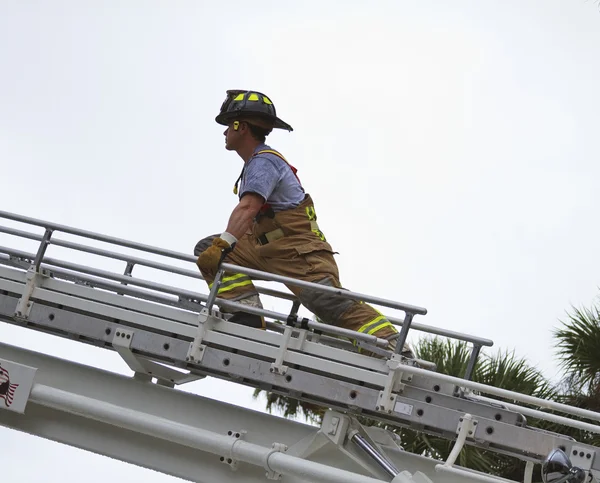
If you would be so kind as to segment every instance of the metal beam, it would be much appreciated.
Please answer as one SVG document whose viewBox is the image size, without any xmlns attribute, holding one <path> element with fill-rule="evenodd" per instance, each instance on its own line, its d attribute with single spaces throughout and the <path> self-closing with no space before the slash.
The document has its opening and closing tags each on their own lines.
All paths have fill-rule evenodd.
<svg viewBox="0 0 600 483">
<path fill-rule="evenodd" d="M 274 449 L 283 449 L 273 443 L 291 447 L 315 436 L 318 428 L 154 384 L 141 382 L 125 376 L 0 343 L 0 358 L 37 369 L 34 385 L 24 415 L 0 409 L 0 425 L 86 450 L 184 479 L 202 483 L 225 482 L 264 483 L 267 470 L 258 464 L 258 456 L 265 456 Z M 330 483 L 383 483 L 387 481 L 370 477 L 362 467 L 338 451 L 326 447 L 305 459 L 276 452 L 266 459 L 272 471 L 287 473 L 283 481 L 287 483 L 325 482 Z M 372 433 L 397 468 L 412 473 L 420 471 L 436 482 L 453 483 L 477 481 L 462 477 L 439 480 L 435 468 L 437 461 L 401 451 L 377 430 Z M 228 444 L 228 431 L 244 433 L 243 440 L 232 446 Z M 238 465 L 227 464 L 230 457 L 238 460 Z M 232 455 L 220 454 L 231 447 Z"/>
</svg>

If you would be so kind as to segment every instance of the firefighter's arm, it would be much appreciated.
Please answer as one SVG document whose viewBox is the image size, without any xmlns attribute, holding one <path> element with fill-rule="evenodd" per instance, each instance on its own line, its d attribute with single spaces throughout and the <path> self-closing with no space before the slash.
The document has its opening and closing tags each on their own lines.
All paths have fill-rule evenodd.
<svg viewBox="0 0 600 483">
<path fill-rule="evenodd" d="M 222 255 L 230 252 L 237 241 L 237 239 L 242 237 L 250 228 L 254 218 L 258 213 L 264 202 L 264 198 L 254 193 L 248 193 L 243 196 L 238 204 L 232 212 L 227 226 L 227 230 L 214 240 L 211 246 L 199 255 L 196 263 L 200 269 L 213 274 L 217 271 Z"/>
<path fill-rule="evenodd" d="M 252 224 L 253 220 L 258 213 L 265 201 L 263 197 L 255 193 L 249 192 L 244 195 L 231 213 L 226 230 L 220 237 L 231 245 L 240 238 L 248 231 Z"/>
</svg>

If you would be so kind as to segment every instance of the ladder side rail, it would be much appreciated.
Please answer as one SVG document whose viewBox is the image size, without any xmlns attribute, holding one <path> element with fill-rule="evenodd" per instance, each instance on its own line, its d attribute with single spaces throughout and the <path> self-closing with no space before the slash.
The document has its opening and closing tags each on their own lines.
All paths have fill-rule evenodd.
<svg viewBox="0 0 600 483">
<path fill-rule="evenodd" d="M 198 272 L 177 267 L 132 256 L 88 246 L 53 238 L 49 243 L 55 245 L 80 251 L 116 259 L 130 263 L 189 277 L 204 280 L 201 274 Z M 493 346 L 493 341 L 487 339 L 438 328 L 413 321 L 411 324 L 411 328 L 436 335 L 439 335 L 484 346 Z M 289 300 L 296 302 L 298 299 L 292 294 L 256 285 L 258 292 L 266 295 Z M 43 236 L 16 229 L 0 226 L 0 232 L 9 234 L 42 242 Z M 404 325 L 404 320 L 399 318 L 388 316 L 388 320 L 394 324 L 400 326 Z"/>
<path fill-rule="evenodd" d="M 595 433 L 600 435 L 600 425 L 591 424 L 557 415 L 509 403 L 503 402 L 501 403 L 508 409 L 519 412 L 526 416 L 530 416 L 547 421 L 552 422 Z M 470 398 L 480 401 L 498 404 L 498 400 L 497 400 L 483 396 L 470 394 Z"/>
<path fill-rule="evenodd" d="M 436 327 L 418 322 L 411 321 L 410 328 L 418 331 L 441 336 L 472 343 L 472 344 L 490 347 L 495 343 L 492 340 L 449 330 Z M 402 326 L 404 322 L 403 319 L 392 317 L 387 317 L 389 321 L 395 325 Z"/>
<path fill-rule="evenodd" d="M 125 286 L 96 277 L 79 274 L 73 274 L 72 272 L 58 268 L 54 268 L 51 270 L 46 269 L 47 273 L 57 280 L 62 280 L 72 282 L 76 284 L 84 284 L 92 288 L 100 288 L 107 291 L 118 293 L 120 292 L 133 298 L 152 302 L 158 306 L 168 306 L 198 313 L 202 308 L 201 304 L 183 297 L 173 298 L 133 287 Z M 330 344 L 351 350 L 355 347 L 351 342 L 321 334 L 319 339 Z M 266 327 L 273 331 L 283 333 L 286 327 L 281 323 L 265 320 Z M 0 265 L 13 266 L 4 255 L 0 255 Z M 112 301 L 112 305 L 120 305 Z"/>
<path fill-rule="evenodd" d="M 128 256 L 105 250 L 91 247 L 87 247 L 83 245 L 61 240 L 55 240 L 52 242 L 46 239 L 48 231 L 43 237 L 18 230 L 2 227 L 0 227 L 0 231 L 17 236 L 23 235 L 28 238 L 40 241 L 45 245 L 53 244 L 60 246 L 103 256 L 116 259 L 130 263 L 141 265 L 199 279 L 204 279 L 201 275 L 192 271 L 178 268 L 156 262 L 148 261 L 135 257 Z M 348 292 L 352 298 L 360 300 L 372 301 L 377 303 L 377 299 L 385 302 L 381 305 L 396 306 L 400 307 L 400 305 L 392 301 L 386 301 L 369 296 L 357 294 L 349 291 L 344 291 L 343 296 Z M 287 277 L 283 277 L 283 281 L 291 284 L 304 283 L 318 291 L 322 291 L 328 288 L 321 285 L 302 281 Z M 295 300 L 294 297 L 280 292 L 270 291 L 270 295 L 278 297 L 282 294 L 286 298 Z M 11 249 L 6 247 L 0 247 L 0 251 L 12 255 L 17 255 L 17 250 L 11 252 Z M 39 251 L 35 258 L 36 267 L 40 263 L 43 258 L 43 252 Z M 269 274 L 265 272 L 255 271 L 261 275 L 257 278 L 263 278 L 271 276 L 278 277 L 277 275 Z M 55 259 L 46 258 L 45 260 L 52 264 L 57 264 Z M 425 314 L 427 309 L 416 308 L 420 313 Z M 213 302 L 210 295 L 207 300 L 211 306 Z M 29 258 L 29 255 L 24 255 L 21 251 L 21 256 Z M 242 267 L 238 267 L 238 271 L 243 273 Z M 122 280 L 122 284 L 127 284 L 128 280 Z M 191 262 L 196 258 L 190 257 Z M 214 287 L 219 287 L 217 282 Z M 403 303 L 402 306 L 409 307 Z"/>
<path fill-rule="evenodd" d="M 198 272 L 181 268 L 166 264 L 149 260 L 134 256 L 85 245 L 65 240 L 58 239 L 54 237 L 48 241 L 48 245 L 54 245 L 78 251 L 97 255 L 151 268 L 168 272 L 192 278 L 203 279 L 202 275 Z M 0 226 L 0 233 L 4 233 L 15 236 L 42 242 L 43 236 L 24 231 L 2 226 Z"/>
<path fill-rule="evenodd" d="M 122 261 L 136 265 L 143 266 L 184 276 L 197 279 L 204 280 L 204 277 L 197 271 L 190 270 L 133 256 L 89 246 L 55 238 L 49 239 L 49 244 L 106 257 Z M 2 226 L 0 224 L 0 233 L 3 233 L 42 242 L 44 236 L 24 231 Z M 292 294 L 287 293 L 264 287 L 257 286 L 257 291 L 266 295 L 289 300 L 295 301 L 298 299 Z"/>
<path fill-rule="evenodd" d="M 45 274 L 57 280 L 72 282 L 75 284 L 85 285 L 94 288 L 99 288 L 107 291 L 124 294 L 136 298 L 192 311 L 198 313 L 202 308 L 201 303 L 182 296 L 176 297 L 170 297 L 166 295 L 131 286 L 124 286 L 118 283 L 110 281 L 106 279 L 92 276 L 56 267 L 49 268 L 45 265 L 43 268 Z M 12 267 L 23 268 L 19 265 L 14 263 L 4 255 L 0 253 L 0 264 L 12 268 Z M 194 299 L 199 298 L 196 294 Z"/>
<path fill-rule="evenodd" d="M 181 260 L 195 263 L 197 257 L 177 252 L 104 235 L 93 232 L 32 218 L 3 211 L 0 211 L 0 217 L 43 227 L 47 230 L 59 231 L 113 244 L 136 249 Z M 261 279 L 293 284 L 299 286 L 314 289 L 318 291 L 325 291 L 330 288 L 317 284 L 294 279 L 234 265 L 223 263 L 222 267 Z M 331 293 L 338 293 L 344 297 L 362 300 L 424 316 L 428 312 L 425 308 L 399 303 L 393 301 L 345 290 L 341 291 L 333 289 Z"/>
<path fill-rule="evenodd" d="M 130 277 L 72 263 L 53 259 L 46 259 L 47 263 L 42 265 L 43 269 L 50 271 L 52 270 L 47 264 L 55 264 L 59 267 L 73 270 L 77 270 L 87 274 L 108 278 L 120 282 L 125 282 L 129 285 L 134 285 L 153 290 L 161 291 L 186 298 L 194 298 L 205 303 L 207 296 L 189 291 L 179 289 L 155 282 L 149 281 L 135 277 Z M 342 336 L 383 347 L 387 347 L 388 341 L 369 334 L 365 334 L 331 325 L 323 324 L 313 321 L 306 321 L 308 327 L 313 327 L 325 332 Z M 246 312 L 279 320 L 287 320 L 289 316 L 285 314 L 260 308 L 252 307 L 236 302 L 228 301 L 221 299 L 217 299 L 218 304 L 226 308 L 237 310 L 242 310 Z M 28 256 L 28 254 L 15 250 L 10 250 L 20 256 Z M 127 288 L 122 285 L 118 285 L 119 291 L 123 291 Z M 301 323 L 300 317 L 296 316 L 296 320 Z M 0 252 L 4 251 L 5 247 L 0 247 Z"/>
<path fill-rule="evenodd" d="M 400 330 L 399 339 L 396 348 L 396 352 L 400 352 L 407 338 L 414 315 L 425 315 L 428 311 L 424 308 L 358 293 L 347 290 L 342 290 L 302 281 L 254 270 L 255 278 L 271 280 L 303 287 L 313 289 L 320 292 L 328 291 L 342 297 L 369 302 L 405 311 L 406 315 Z M 54 224 L 45 224 L 46 231 L 42 238 L 40 247 L 34 261 L 36 270 L 38 270 L 53 231 L 61 231 L 70 232 L 82 236 L 92 237 L 97 240 L 99 234 Z M 215 299 L 219 285 L 219 277 L 228 264 L 222 264 L 222 269 L 218 272 L 216 282 L 210 292 L 206 301 L 209 310 L 211 309 Z M 122 259 L 119 255 L 104 250 L 94 249 L 95 253 L 113 258 Z M 132 246 L 128 243 L 123 245 L 124 240 L 110 237 L 103 240 L 123 246 Z M 41 222 L 41 220 L 34 220 L 14 214 L 21 222 Z M 125 275 L 130 277 L 134 262 L 128 261 Z M 160 269 L 172 272 L 174 268 L 161 264 Z M 66 242 L 72 248 L 81 248 L 80 244 L 73 244 Z M 193 261 L 196 257 L 184 256 L 188 260 Z M 138 245 L 138 248 L 147 249 L 147 245 Z M 244 273 L 245 266 L 241 271 L 238 266 L 237 272 Z M 65 241 L 59 240 L 59 244 L 65 245 Z M 121 281 L 122 285 L 127 285 L 127 281 Z M 294 314 L 290 313 L 289 319 L 293 318 Z M 200 278 L 197 273 L 194 278 Z"/>
<path fill-rule="evenodd" d="M 120 292 L 130 296 L 134 299 L 153 302 L 153 308 L 164 306 L 173 307 L 193 312 L 197 314 L 202 308 L 200 303 L 196 303 L 181 297 L 177 299 L 158 294 L 153 293 L 133 287 L 124 287 L 117 283 L 108 281 L 97 277 L 81 275 L 72 275 L 69 271 L 57 268 L 50 270 L 49 272 L 55 280 L 64 280 L 78 284 L 84 283 L 91 288 L 97 287 L 107 291 L 116 293 Z M 319 340 L 333 346 L 351 351 L 355 350 L 354 344 L 347 340 L 329 336 L 325 334 L 319 334 Z M 286 326 L 282 323 L 265 320 L 266 325 L 269 330 L 276 332 L 283 333 Z M 130 308 L 125 300 L 113 301 L 107 302 L 102 298 L 90 300 L 97 301 L 124 308 Z M 60 290 L 50 284 L 50 290 L 57 291 L 70 295 L 76 295 L 71 291 Z M 159 315 L 168 318 L 185 323 L 183 320 L 177 320 L 162 313 L 163 311 L 158 309 Z M 242 307 L 234 302 L 233 302 L 229 302 L 231 308 Z M 2 264 L 2 257 L 0 257 L 0 264 Z M 42 287 L 47 287 L 45 282 Z"/>
<path fill-rule="evenodd" d="M 140 278 L 127 276 L 103 270 L 57 259 L 49 257 L 45 257 L 42 267 L 50 272 L 56 267 L 62 268 L 76 272 L 101 277 L 115 281 L 124 282 L 129 285 L 135 285 L 146 288 L 175 295 L 179 295 L 195 299 L 207 299 L 201 294 L 159 283 L 145 280 Z M 25 259 L 31 259 L 33 255 L 29 253 L 19 250 L 0 246 L 0 252 L 12 256 Z M 121 289 L 126 288 L 121 285 Z"/>
<path fill-rule="evenodd" d="M 45 263 L 68 269 L 76 270 L 93 275 L 109 278 L 119 282 L 125 282 L 129 285 L 137 285 L 145 288 L 157 290 L 188 298 L 194 298 L 203 302 L 207 302 L 208 296 L 201 294 L 171 287 L 166 285 L 142 279 L 135 277 L 131 277 L 75 264 L 54 259 L 48 258 Z M 305 323 L 307 327 L 315 329 L 332 334 L 338 335 L 374 344 L 381 347 L 387 347 L 388 341 L 369 334 L 360 333 L 355 331 L 313 321 L 303 319 L 299 316 L 293 316 L 299 324 Z M 230 309 L 239 310 L 256 315 L 269 317 L 279 320 L 288 320 L 290 315 L 250 306 L 239 303 L 216 298 L 215 300 L 219 306 Z M 0 247 L 0 252 L 4 251 L 4 247 Z M 124 286 L 119 285 L 121 292 Z M 317 286 L 319 284 L 311 284 Z"/>
<path fill-rule="evenodd" d="M 344 289 L 336 288 L 279 275 L 227 263 L 221 263 L 221 269 L 236 272 L 242 273 L 251 277 L 259 279 L 287 284 L 322 292 L 334 294 L 350 299 L 368 302 L 411 313 L 421 315 L 427 315 L 426 308 L 398 302 Z"/>
<path fill-rule="evenodd" d="M 29 328 L 115 350 L 115 333 L 128 331 L 132 333 L 130 347 L 143 357 L 157 360 L 166 358 L 168 364 L 183 367 L 188 365 L 186 354 L 196 329 L 184 320 L 168 320 L 155 315 L 130 312 L 119 307 L 108 306 L 98 302 L 77 298 L 41 288 L 37 292 L 38 304 L 29 321 Z M 303 351 L 290 352 L 287 357 L 290 363 L 315 371 L 325 372 L 331 377 L 341 377 L 345 379 L 359 380 L 369 385 L 385 386 L 387 378 L 385 361 L 356 354 L 340 348 L 327 347 L 320 343 L 294 340 L 294 348 L 303 345 Z M 275 360 L 279 352 L 278 343 L 279 335 L 249 328 L 228 322 L 222 321 L 218 330 L 208 332 L 204 339 L 211 345 L 228 348 L 226 358 L 231 358 L 230 352 L 238 350 L 249 354 L 249 361 L 259 359 Z M 15 322 L 11 316 L 18 299 L 15 295 L 0 295 L 0 321 Z M 18 283 L 7 283 L 0 279 L 0 289 L 14 293 L 14 288 Z M 84 315 L 80 312 L 89 305 L 91 313 Z M 205 370 L 208 366 L 204 363 L 198 370 Z M 251 378 L 261 381 L 260 377 L 255 374 Z M 222 370 L 223 366 L 219 361 L 217 367 Z M 282 378 L 278 382 L 290 383 Z M 233 372 L 233 361 L 229 373 Z M 306 389 L 298 386 L 298 390 Z"/>
<path fill-rule="evenodd" d="M 157 247 L 97 233 L 51 222 L 41 220 L 0 210 L 0 218 L 3 218 L 52 230 L 56 232 L 61 232 L 108 243 L 138 250 L 184 261 L 195 261 L 194 257 L 183 253 Z"/>
<path fill-rule="evenodd" d="M 411 322 L 411 328 L 418 331 L 450 338 L 484 346 L 494 346 L 492 340 L 436 327 L 417 322 Z M 100 279 L 83 275 L 76 277 L 72 274 L 58 268 L 46 268 L 51 274 L 73 281 L 80 276 L 82 281 L 91 283 L 101 288 L 112 290 L 115 286 Z M 258 292 L 262 294 L 295 302 L 297 298 L 292 294 L 256 285 Z M 122 261 L 131 261 L 139 265 L 147 266 L 151 268 L 162 269 L 163 264 L 132 257 L 123 256 Z M 0 252 L 22 258 L 33 258 L 33 254 L 29 254 L 18 250 L 0 246 Z M 173 293 L 189 300 L 197 300 L 206 301 L 207 296 L 189 292 L 185 295 Z M 202 279 L 201 275 L 195 275 L 195 272 L 184 269 L 173 267 L 173 273 L 189 276 Z M 120 286 L 121 290 L 131 295 L 146 298 L 151 295 L 142 291 L 135 290 L 128 292 Z M 396 325 L 402 326 L 405 320 L 389 316 L 388 320 Z M 227 308 L 227 300 L 217 299 L 219 305 Z M 102 250 L 90 249 L 89 253 L 101 254 Z M 31 238 L 39 241 L 42 237 L 34 234 Z M 118 278 L 113 278 L 125 284 L 125 279 L 120 278 L 120 274 Z M 243 307 L 232 306 L 229 308 L 246 308 L 245 304 Z M 174 301 L 164 301 L 172 306 Z M 0 225 L 0 233 L 4 229 Z M 74 267 L 69 267 L 73 270 L 78 270 Z M 0 257 L 0 263 L 2 263 L 2 257 Z"/>
<path fill-rule="evenodd" d="M 494 395 L 499 397 L 506 398 L 541 407 L 547 409 L 552 409 L 564 413 L 584 418 L 600 421 L 600 412 L 596 412 L 575 407 L 545 399 L 535 397 L 504 389 L 456 377 L 430 371 L 416 367 L 407 365 L 402 365 L 402 371 L 411 374 L 423 376 L 432 379 L 450 383 L 458 386 L 462 388 L 467 388 L 473 391 L 478 391 L 482 393 Z M 502 401 L 494 401 L 497 403 L 504 404 Z"/>
<path fill-rule="evenodd" d="M 122 275 L 51 258 L 46 258 L 42 268 L 51 270 L 50 265 L 77 271 L 110 279 L 130 285 L 136 285 L 148 289 L 161 291 L 175 295 L 191 298 L 206 302 L 208 297 L 201 294 L 138 278 Z M 369 334 L 360 333 L 355 331 L 313 321 L 304 321 L 300 316 L 294 316 L 299 324 L 306 323 L 308 327 L 313 327 L 331 334 L 335 334 L 370 343 L 383 347 L 387 347 L 388 341 Z M 269 317 L 280 320 L 288 320 L 290 315 L 249 306 L 216 298 L 218 305 L 227 308 L 231 308 L 258 315 Z M 27 258 L 32 256 L 28 253 L 0 246 L 0 253 Z M 120 285 L 120 290 L 124 289 L 123 285 Z M 311 284 L 318 287 L 318 284 Z"/>
<path fill-rule="evenodd" d="M 91 234 L 90 238 L 167 256 L 177 252 L 173 252 L 155 247 L 149 247 L 154 250 L 145 250 L 150 246 L 140 244 L 60 225 L 0 211 L 0 217 L 37 225 L 82 236 Z M 127 256 L 62 240 L 54 240 L 49 242 L 64 247 L 122 260 L 149 267 L 199 279 L 204 279 L 201 275 L 195 272 L 131 256 Z M 411 322 L 410 327 L 420 331 L 444 336 L 450 338 L 487 346 L 493 346 L 493 341 L 426 325 Z M 406 304 L 402 304 L 344 290 L 339 294 L 360 300 L 370 301 L 380 305 L 389 306 L 415 314 L 426 315 L 426 309 Z M 258 292 L 271 296 L 295 301 L 296 299 L 293 295 L 263 287 L 257 286 Z M 36 240 L 41 241 L 43 237 L 19 230 L 0 226 L 0 232 L 3 232 Z M 195 262 L 196 258 L 179 252 L 175 258 L 186 261 Z M 387 317 L 391 322 L 401 326 L 405 324 L 403 320 L 391 317 Z M 314 290 L 321 290 L 331 288 L 315 284 Z M 264 276 L 272 275 L 265 272 L 256 271 Z M 235 266 L 237 270 L 243 273 L 244 268 Z M 288 283 L 293 283 L 296 279 L 290 279 Z M 230 264 L 223 264 L 224 268 Z M 349 296 L 348 292 L 353 295 Z"/>
</svg>

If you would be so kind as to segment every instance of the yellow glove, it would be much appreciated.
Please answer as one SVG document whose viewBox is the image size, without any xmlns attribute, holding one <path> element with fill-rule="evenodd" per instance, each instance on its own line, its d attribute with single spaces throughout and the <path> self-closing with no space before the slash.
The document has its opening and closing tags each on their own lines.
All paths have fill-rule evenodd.
<svg viewBox="0 0 600 483">
<path fill-rule="evenodd" d="M 215 275 L 218 270 L 222 255 L 223 255 L 223 251 L 229 252 L 232 248 L 228 242 L 217 236 L 213 241 L 211 246 L 199 255 L 196 264 L 200 269 Z"/>
</svg>

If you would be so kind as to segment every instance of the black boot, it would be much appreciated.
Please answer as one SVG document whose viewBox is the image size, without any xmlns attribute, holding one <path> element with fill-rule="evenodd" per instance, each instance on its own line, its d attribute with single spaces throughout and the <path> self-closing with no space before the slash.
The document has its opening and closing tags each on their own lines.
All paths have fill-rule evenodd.
<svg viewBox="0 0 600 483">
<path fill-rule="evenodd" d="M 244 312 L 237 312 L 232 315 L 227 321 L 254 328 L 263 329 L 267 328 L 266 327 L 264 317 L 257 315 Z"/>
</svg>

